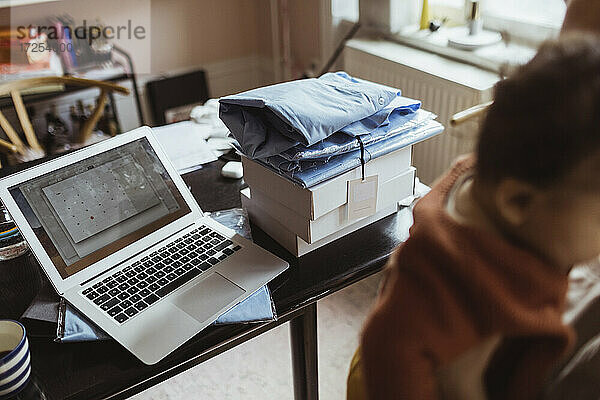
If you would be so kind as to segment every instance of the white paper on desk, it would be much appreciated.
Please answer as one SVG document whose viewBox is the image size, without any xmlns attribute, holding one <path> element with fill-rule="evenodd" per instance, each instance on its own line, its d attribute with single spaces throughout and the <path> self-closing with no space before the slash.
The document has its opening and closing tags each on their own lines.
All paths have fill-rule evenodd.
<svg viewBox="0 0 600 400">
<path fill-rule="evenodd" d="M 159 141 L 178 172 L 181 174 L 197 169 L 202 165 L 216 160 L 217 158 L 206 141 L 205 133 L 196 123 L 189 121 L 181 122 L 154 128 L 153 129 Z"/>
</svg>

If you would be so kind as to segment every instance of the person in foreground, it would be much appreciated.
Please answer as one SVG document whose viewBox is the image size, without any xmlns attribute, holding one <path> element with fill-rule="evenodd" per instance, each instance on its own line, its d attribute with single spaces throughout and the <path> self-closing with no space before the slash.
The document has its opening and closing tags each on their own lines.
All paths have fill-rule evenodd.
<svg viewBox="0 0 600 400">
<path fill-rule="evenodd" d="M 414 222 L 409 239 L 393 253 L 386 268 L 387 276 L 376 304 L 364 327 L 361 345 L 352 362 L 348 380 L 348 399 L 384 400 L 389 399 L 538 399 L 554 368 L 567 353 L 575 340 L 573 330 L 562 322 L 569 272 L 572 265 L 592 259 L 600 254 L 600 129 L 600 40 L 594 37 L 565 35 L 559 40 L 544 43 L 536 56 L 509 78 L 496 85 L 493 102 L 482 125 L 476 153 L 457 162 L 414 207 Z"/>
</svg>

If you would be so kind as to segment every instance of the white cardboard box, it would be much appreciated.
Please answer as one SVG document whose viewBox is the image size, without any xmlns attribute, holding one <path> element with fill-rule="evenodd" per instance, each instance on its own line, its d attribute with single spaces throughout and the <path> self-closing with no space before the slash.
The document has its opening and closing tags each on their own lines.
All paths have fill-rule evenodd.
<svg viewBox="0 0 600 400">
<path fill-rule="evenodd" d="M 339 176 L 309 188 L 304 188 L 281 176 L 264 166 L 245 157 L 242 157 L 245 181 L 253 188 L 260 191 L 274 200 L 293 210 L 299 215 L 307 219 L 314 220 L 341 206 L 347 202 L 347 182 L 361 177 L 361 170 L 360 166 Z M 365 176 L 378 175 L 379 183 L 386 182 L 407 170 L 411 164 L 412 145 L 393 152 L 370 161 L 365 164 Z"/>
<path fill-rule="evenodd" d="M 314 220 L 310 220 L 272 199 L 260 190 L 252 186 L 250 192 L 253 203 L 265 210 L 272 217 L 309 244 L 324 238 L 358 221 L 348 219 L 347 203 Z M 380 184 L 377 195 L 377 202 L 375 213 L 386 209 L 402 200 L 412 196 L 414 192 L 415 172 L 415 167 L 410 167 L 400 175 Z"/>
<path fill-rule="evenodd" d="M 337 232 L 319 240 L 311 244 L 307 243 L 294 233 L 286 229 L 280 222 L 276 220 L 252 201 L 249 187 L 240 192 L 241 194 L 242 205 L 247 211 L 252 222 L 255 224 L 291 253 L 299 257 L 317 249 L 340 238 L 381 219 L 398 211 L 397 203 L 368 217 L 361 219 Z"/>
</svg>

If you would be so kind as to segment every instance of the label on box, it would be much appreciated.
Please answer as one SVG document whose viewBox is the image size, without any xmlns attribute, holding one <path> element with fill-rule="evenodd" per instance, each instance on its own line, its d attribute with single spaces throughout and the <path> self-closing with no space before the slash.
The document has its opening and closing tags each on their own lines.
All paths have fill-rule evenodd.
<svg viewBox="0 0 600 400">
<path fill-rule="evenodd" d="M 348 182 L 348 219 L 353 220 L 369 216 L 375 214 L 377 202 L 378 180 L 378 175 L 366 177 L 364 180 L 360 179 L 352 180 Z"/>
</svg>

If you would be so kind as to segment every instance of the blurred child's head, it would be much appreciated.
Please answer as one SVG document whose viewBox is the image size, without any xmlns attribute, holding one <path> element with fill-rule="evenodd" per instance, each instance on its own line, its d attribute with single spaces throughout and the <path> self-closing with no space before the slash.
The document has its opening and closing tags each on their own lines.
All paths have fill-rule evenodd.
<svg viewBox="0 0 600 400">
<path fill-rule="evenodd" d="M 474 185 L 475 196 L 482 207 L 502 232 L 534 250 L 561 268 L 567 268 L 574 264 L 588 260 L 600 254 L 600 38 L 579 35 L 545 43 L 534 58 L 513 75 L 496 86 L 494 100 L 482 125 L 477 151 L 477 164 Z"/>
</svg>

